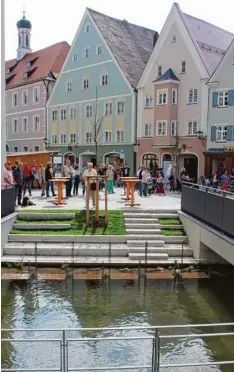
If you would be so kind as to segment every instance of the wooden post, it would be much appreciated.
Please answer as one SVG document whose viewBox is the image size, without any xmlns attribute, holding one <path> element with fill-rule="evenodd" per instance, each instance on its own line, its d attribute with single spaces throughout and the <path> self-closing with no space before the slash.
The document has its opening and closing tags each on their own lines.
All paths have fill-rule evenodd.
<svg viewBox="0 0 234 372">
<path fill-rule="evenodd" d="M 105 183 L 105 222 L 107 226 L 108 220 L 108 214 L 107 209 L 108 205 L 107 204 L 108 200 L 107 195 L 107 177 L 106 175 L 104 179 Z"/>
<path fill-rule="evenodd" d="M 131 181 L 131 206 L 134 206 L 134 183 L 135 182 Z"/>
<path fill-rule="evenodd" d="M 96 178 L 96 189 L 95 194 L 96 192 L 95 199 L 96 199 L 95 202 L 96 207 L 95 210 L 96 208 L 95 219 L 97 221 L 99 221 L 99 178 L 100 177 Z"/>
<path fill-rule="evenodd" d="M 86 181 L 87 182 L 86 185 L 86 225 L 90 224 L 89 223 L 89 201 L 90 189 L 90 185 L 88 177 Z"/>
</svg>

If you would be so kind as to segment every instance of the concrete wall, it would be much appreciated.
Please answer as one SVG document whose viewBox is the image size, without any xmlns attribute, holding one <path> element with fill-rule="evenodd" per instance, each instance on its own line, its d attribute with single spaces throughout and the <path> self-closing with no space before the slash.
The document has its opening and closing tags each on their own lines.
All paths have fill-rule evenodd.
<svg viewBox="0 0 234 372">
<path fill-rule="evenodd" d="M 5 216 L 7 217 L 1 219 L 1 257 L 3 254 L 3 249 L 6 244 L 7 244 L 8 240 L 8 236 L 11 230 L 12 230 L 13 224 L 16 218 L 17 214 L 16 212 L 8 216 Z"/>
<path fill-rule="evenodd" d="M 230 263 L 234 266 L 234 240 L 222 235 L 218 232 L 208 226 L 193 218 L 187 214 L 183 212 L 178 212 L 178 215 L 183 225 L 185 231 L 188 237 L 189 244 L 193 248 L 193 252 L 194 258 L 199 259 L 205 259 L 209 260 L 213 263 L 225 264 Z"/>
</svg>

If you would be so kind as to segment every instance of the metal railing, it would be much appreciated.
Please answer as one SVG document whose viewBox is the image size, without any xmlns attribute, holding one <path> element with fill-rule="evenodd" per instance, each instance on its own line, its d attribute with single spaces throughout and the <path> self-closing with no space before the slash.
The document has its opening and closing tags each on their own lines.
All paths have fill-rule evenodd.
<svg viewBox="0 0 234 372">
<path fill-rule="evenodd" d="M 182 368 L 183 372 L 187 370 L 183 368 L 192 367 L 234 365 L 234 349 L 233 351 L 232 360 L 206 361 L 197 361 L 186 363 L 162 363 L 162 354 L 161 341 L 169 339 L 184 339 L 188 340 L 194 338 L 229 337 L 234 337 L 234 331 L 218 332 L 216 328 L 225 327 L 232 327 L 234 329 L 234 323 L 216 323 L 212 324 L 173 325 L 168 326 L 146 327 L 121 327 L 99 328 L 42 329 L 2 329 L 2 332 L 9 333 L 16 332 L 61 332 L 61 338 L 2 338 L 1 343 L 27 343 L 38 342 L 36 343 L 50 342 L 59 344 L 59 355 L 56 354 L 56 358 L 59 362 L 58 368 L 34 368 L 2 368 L 1 372 L 36 372 L 53 371 L 58 372 L 93 371 L 139 370 L 147 370 L 153 372 L 158 372 L 166 368 Z M 74 368 L 71 367 L 69 361 L 69 352 L 72 343 L 98 342 L 107 341 L 118 341 L 120 340 L 124 341 L 147 340 L 151 340 L 152 354 L 149 364 L 137 365 L 100 366 L 85 366 Z M 123 336 L 85 337 L 72 338 L 67 336 L 68 332 L 90 333 L 88 332 L 94 332 L 137 331 L 147 331 L 152 333 L 145 336 Z M 173 334 L 163 334 L 163 332 L 176 330 L 189 329 L 193 329 L 193 333 Z M 213 328 L 215 332 L 205 333 L 200 332 L 209 328 Z"/>
</svg>

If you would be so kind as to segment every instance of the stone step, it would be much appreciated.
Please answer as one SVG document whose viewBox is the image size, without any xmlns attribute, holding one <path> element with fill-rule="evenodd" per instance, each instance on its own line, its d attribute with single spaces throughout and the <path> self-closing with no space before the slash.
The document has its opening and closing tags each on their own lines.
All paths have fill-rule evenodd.
<svg viewBox="0 0 234 372">
<path fill-rule="evenodd" d="M 143 219 L 148 218 L 146 219 L 152 218 L 153 220 L 153 218 L 157 219 L 162 218 L 174 219 L 174 218 L 178 219 L 178 214 L 176 213 L 154 213 L 144 212 L 146 213 L 140 212 L 135 212 L 129 213 L 131 212 L 128 212 L 124 213 L 124 215 L 125 218 Z"/>
<path fill-rule="evenodd" d="M 148 253 L 167 253 L 167 249 L 163 246 L 161 247 L 148 247 L 147 250 Z M 129 253 L 144 253 L 145 255 L 145 247 L 141 247 L 137 246 L 138 247 L 128 247 L 129 251 Z"/>
<path fill-rule="evenodd" d="M 161 232 L 161 230 L 159 229 L 150 229 L 146 227 L 145 229 L 126 229 L 127 234 L 131 235 L 136 234 L 136 235 L 149 234 L 149 235 L 156 234 L 160 234 Z"/>
<path fill-rule="evenodd" d="M 8 242 L 33 242 L 64 243 L 98 243 L 126 243 L 127 241 L 127 235 L 109 235 L 111 236 L 105 235 L 77 235 L 71 234 L 73 235 L 66 234 L 62 235 L 58 234 L 45 234 L 41 233 L 31 234 L 14 234 L 10 233 L 8 236 Z"/>
<path fill-rule="evenodd" d="M 158 222 L 158 219 L 156 218 L 146 218 L 142 219 L 136 218 L 125 218 L 125 224 L 138 224 L 140 223 L 145 225 L 143 226 L 147 225 L 151 225 L 154 224 Z"/>
<path fill-rule="evenodd" d="M 59 230 L 57 231 L 64 230 L 68 230 L 72 227 L 71 226 L 70 224 L 50 224 L 44 223 L 46 224 L 38 223 L 15 223 L 13 226 L 14 229 L 21 230 Z"/>
<path fill-rule="evenodd" d="M 168 258 L 168 254 L 166 253 L 148 253 L 147 255 L 147 259 L 144 253 L 129 253 L 129 259 L 137 260 L 141 260 L 145 261 L 145 259 L 149 260 L 153 260 L 166 259 Z"/>
<path fill-rule="evenodd" d="M 165 243 L 165 241 L 163 240 L 153 240 L 149 241 L 141 240 L 128 240 L 127 243 L 128 247 L 142 247 L 144 248 L 145 243 L 148 242 L 148 247 L 164 247 Z"/>
<path fill-rule="evenodd" d="M 17 218 L 18 220 L 31 221 L 53 220 L 71 220 L 75 218 L 75 213 L 61 213 L 57 212 L 59 213 L 18 213 Z"/>
<path fill-rule="evenodd" d="M 158 230 L 165 229 L 173 229 L 171 230 L 183 229 L 183 225 L 165 225 L 152 223 L 148 225 L 149 224 L 145 223 L 144 224 L 145 220 L 141 220 L 143 221 L 140 223 L 126 223 L 126 219 L 125 221 L 125 225 L 126 229 L 140 229 L 142 228 L 147 230 L 160 229 Z M 139 222 L 139 220 L 137 221 Z"/>
<path fill-rule="evenodd" d="M 142 241 L 158 240 L 162 240 L 167 243 L 175 244 L 177 243 L 182 244 L 186 244 L 188 239 L 187 240 L 187 236 L 173 236 L 159 235 L 153 234 L 151 235 L 147 234 L 143 234 L 139 235 L 136 234 L 132 235 L 127 235 L 127 240 L 128 242 L 132 240 L 138 240 L 138 243 L 142 244 Z"/>
<path fill-rule="evenodd" d="M 130 212 L 133 213 L 140 213 L 157 214 L 177 214 L 178 212 L 178 210 L 176 209 L 139 209 L 141 210 L 137 209 L 127 208 L 125 210 L 126 213 Z"/>
</svg>

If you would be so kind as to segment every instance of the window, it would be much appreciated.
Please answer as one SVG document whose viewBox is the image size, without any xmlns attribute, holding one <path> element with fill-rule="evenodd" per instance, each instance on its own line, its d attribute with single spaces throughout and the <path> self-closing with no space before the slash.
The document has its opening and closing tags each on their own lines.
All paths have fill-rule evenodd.
<svg viewBox="0 0 234 372">
<path fill-rule="evenodd" d="M 158 155 L 154 153 L 147 153 L 142 156 L 142 165 L 146 167 L 151 170 L 152 170 L 156 168 L 157 170 L 158 160 L 159 162 Z"/>
<path fill-rule="evenodd" d="M 163 76 L 162 75 L 162 65 L 158 65 L 157 68 L 157 77 Z"/>
<path fill-rule="evenodd" d="M 87 143 L 91 143 L 92 141 L 92 133 L 91 132 L 87 132 L 85 136 L 85 142 Z"/>
<path fill-rule="evenodd" d="M 13 93 L 12 96 L 12 107 L 17 107 L 18 105 L 18 93 Z"/>
<path fill-rule="evenodd" d="M 70 120 L 76 119 L 76 108 L 70 108 Z"/>
<path fill-rule="evenodd" d="M 112 138 L 111 134 L 112 135 L 111 131 L 104 131 L 104 142 L 106 143 L 110 143 L 111 141 L 111 136 Z"/>
<path fill-rule="evenodd" d="M 23 90 L 22 93 L 22 105 L 25 106 L 28 104 L 28 90 Z"/>
<path fill-rule="evenodd" d="M 117 103 L 117 114 L 124 114 L 124 103 L 125 102 L 121 101 Z"/>
<path fill-rule="evenodd" d="M 76 134 L 75 133 L 71 133 L 70 136 L 70 142 L 71 144 L 75 144 L 76 142 Z"/>
<path fill-rule="evenodd" d="M 76 52 L 72 55 L 72 59 L 74 62 L 78 60 L 78 52 Z"/>
<path fill-rule="evenodd" d="M 90 105 L 86 106 L 86 117 L 92 117 L 92 107 L 93 106 Z"/>
<path fill-rule="evenodd" d="M 66 90 L 67 92 L 71 92 L 72 90 L 72 82 L 70 81 L 69 80 L 66 84 Z"/>
<path fill-rule="evenodd" d="M 26 48 L 30 47 L 29 46 L 29 37 L 26 33 L 26 39 L 25 37 L 26 44 Z"/>
<path fill-rule="evenodd" d="M 23 146 L 23 152 L 28 152 L 28 147 L 27 146 Z"/>
<path fill-rule="evenodd" d="M 168 101 L 168 90 L 166 89 L 161 89 L 157 91 L 157 105 L 167 105 Z"/>
<path fill-rule="evenodd" d="M 177 89 L 172 89 L 172 105 L 177 105 Z"/>
<path fill-rule="evenodd" d="M 124 142 L 124 130 L 117 130 L 116 133 L 116 140 L 119 144 L 119 142 Z"/>
<path fill-rule="evenodd" d="M 173 120 L 172 122 L 171 120 L 171 136 L 174 137 L 175 137 L 177 133 L 176 134 L 177 130 L 177 121 Z"/>
<path fill-rule="evenodd" d="M 89 58 L 90 56 L 90 47 L 85 47 L 84 50 L 84 56 L 85 58 Z"/>
<path fill-rule="evenodd" d="M 90 24 L 86 24 L 84 30 L 86 32 L 90 32 Z"/>
<path fill-rule="evenodd" d="M 39 103 L 40 99 L 39 94 L 39 87 L 34 87 L 33 92 L 33 103 Z"/>
<path fill-rule="evenodd" d="M 108 103 L 105 103 L 105 115 L 112 115 L 112 102 Z"/>
<path fill-rule="evenodd" d="M 16 146 L 14 146 L 14 152 L 18 152 L 18 147 Z"/>
<path fill-rule="evenodd" d="M 197 103 L 198 101 L 198 89 L 190 89 L 189 92 L 188 102 L 191 103 Z"/>
<path fill-rule="evenodd" d="M 13 119 L 12 122 L 12 132 L 14 133 L 18 133 L 18 119 Z"/>
<path fill-rule="evenodd" d="M 40 130 L 39 121 L 39 116 L 34 116 L 34 131 L 37 132 Z"/>
<path fill-rule="evenodd" d="M 82 89 L 88 89 L 89 85 L 89 78 L 88 77 L 84 77 L 83 80 L 82 85 Z"/>
<path fill-rule="evenodd" d="M 102 74 L 101 76 L 101 80 L 100 85 L 102 86 L 106 86 L 108 83 L 108 75 L 106 74 Z"/>
<path fill-rule="evenodd" d="M 35 152 L 39 152 L 39 146 L 34 146 L 34 150 Z"/>
<path fill-rule="evenodd" d="M 221 125 L 223 126 L 217 126 L 216 135 L 216 140 L 219 141 L 226 141 L 227 133 L 227 126 Z"/>
<path fill-rule="evenodd" d="M 180 73 L 182 74 L 186 73 L 186 61 L 181 61 L 180 64 Z"/>
<path fill-rule="evenodd" d="M 22 120 L 22 132 L 28 132 L 28 118 L 27 117 L 23 117 Z"/>
<path fill-rule="evenodd" d="M 52 113 L 52 120 L 53 122 L 57 121 L 57 110 L 53 110 Z"/>
<path fill-rule="evenodd" d="M 176 41 L 176 36 L 174 35 L 173 34 L 171 39 L 172 41 L 170 42 L 175 43 Z"/>
<path fill-rule="evenodd" d="M 66 144 L 66 133 L 65 135 L 64 133 L 60 135 L 60 144 Z"/>
<path fill-rule="evenodd" d="M 62 109 L 60 112 L 60 120 L 66 120 L 66 109 Z"/>
<path fill-rule="evenodd" d="M 144 136 L 147 137 L 151 137 L 152 135 L 152 124 L 146 123 L 144 125 Z"/>
<path fill-rule="evenodd" d="M 219 91 L 218 94 L 218 107 L 224 107 L 228 106 L 228 91 Z"/>
<path fill-rule="evenodd" d="M 166 136 L 167 134 L 167 121 L 157 121 L 156 126 L 156 136 Z"/>
<path fill-rule="evenodd" d="M 21 46 L 21 35 L 19 35 L 18 38 L 18 43 L 20 49 Z"/>
<path fill-rule="evenodd" d="M 96 48 L 96 53 L 97 55 L 101 55 L 102 53 L 102 45 L 98 45 Z"/>
<path fill-rule="evenodd" d="M 151 94 L 146 94 L 145 99 L 145 108 L 153 107 L 153 98 Z"/>
<path fill-rule="evenodd" d="M 189 121 L 188 124 L 188 135 L 195 136 L 197 131 L 197 121 Z"/>
<path fill-rule="evenodd" d="M 52 145 L 57 144 L 57 135 L 55 134 L 53 134 L 51 138 Z"/>
</svg>

